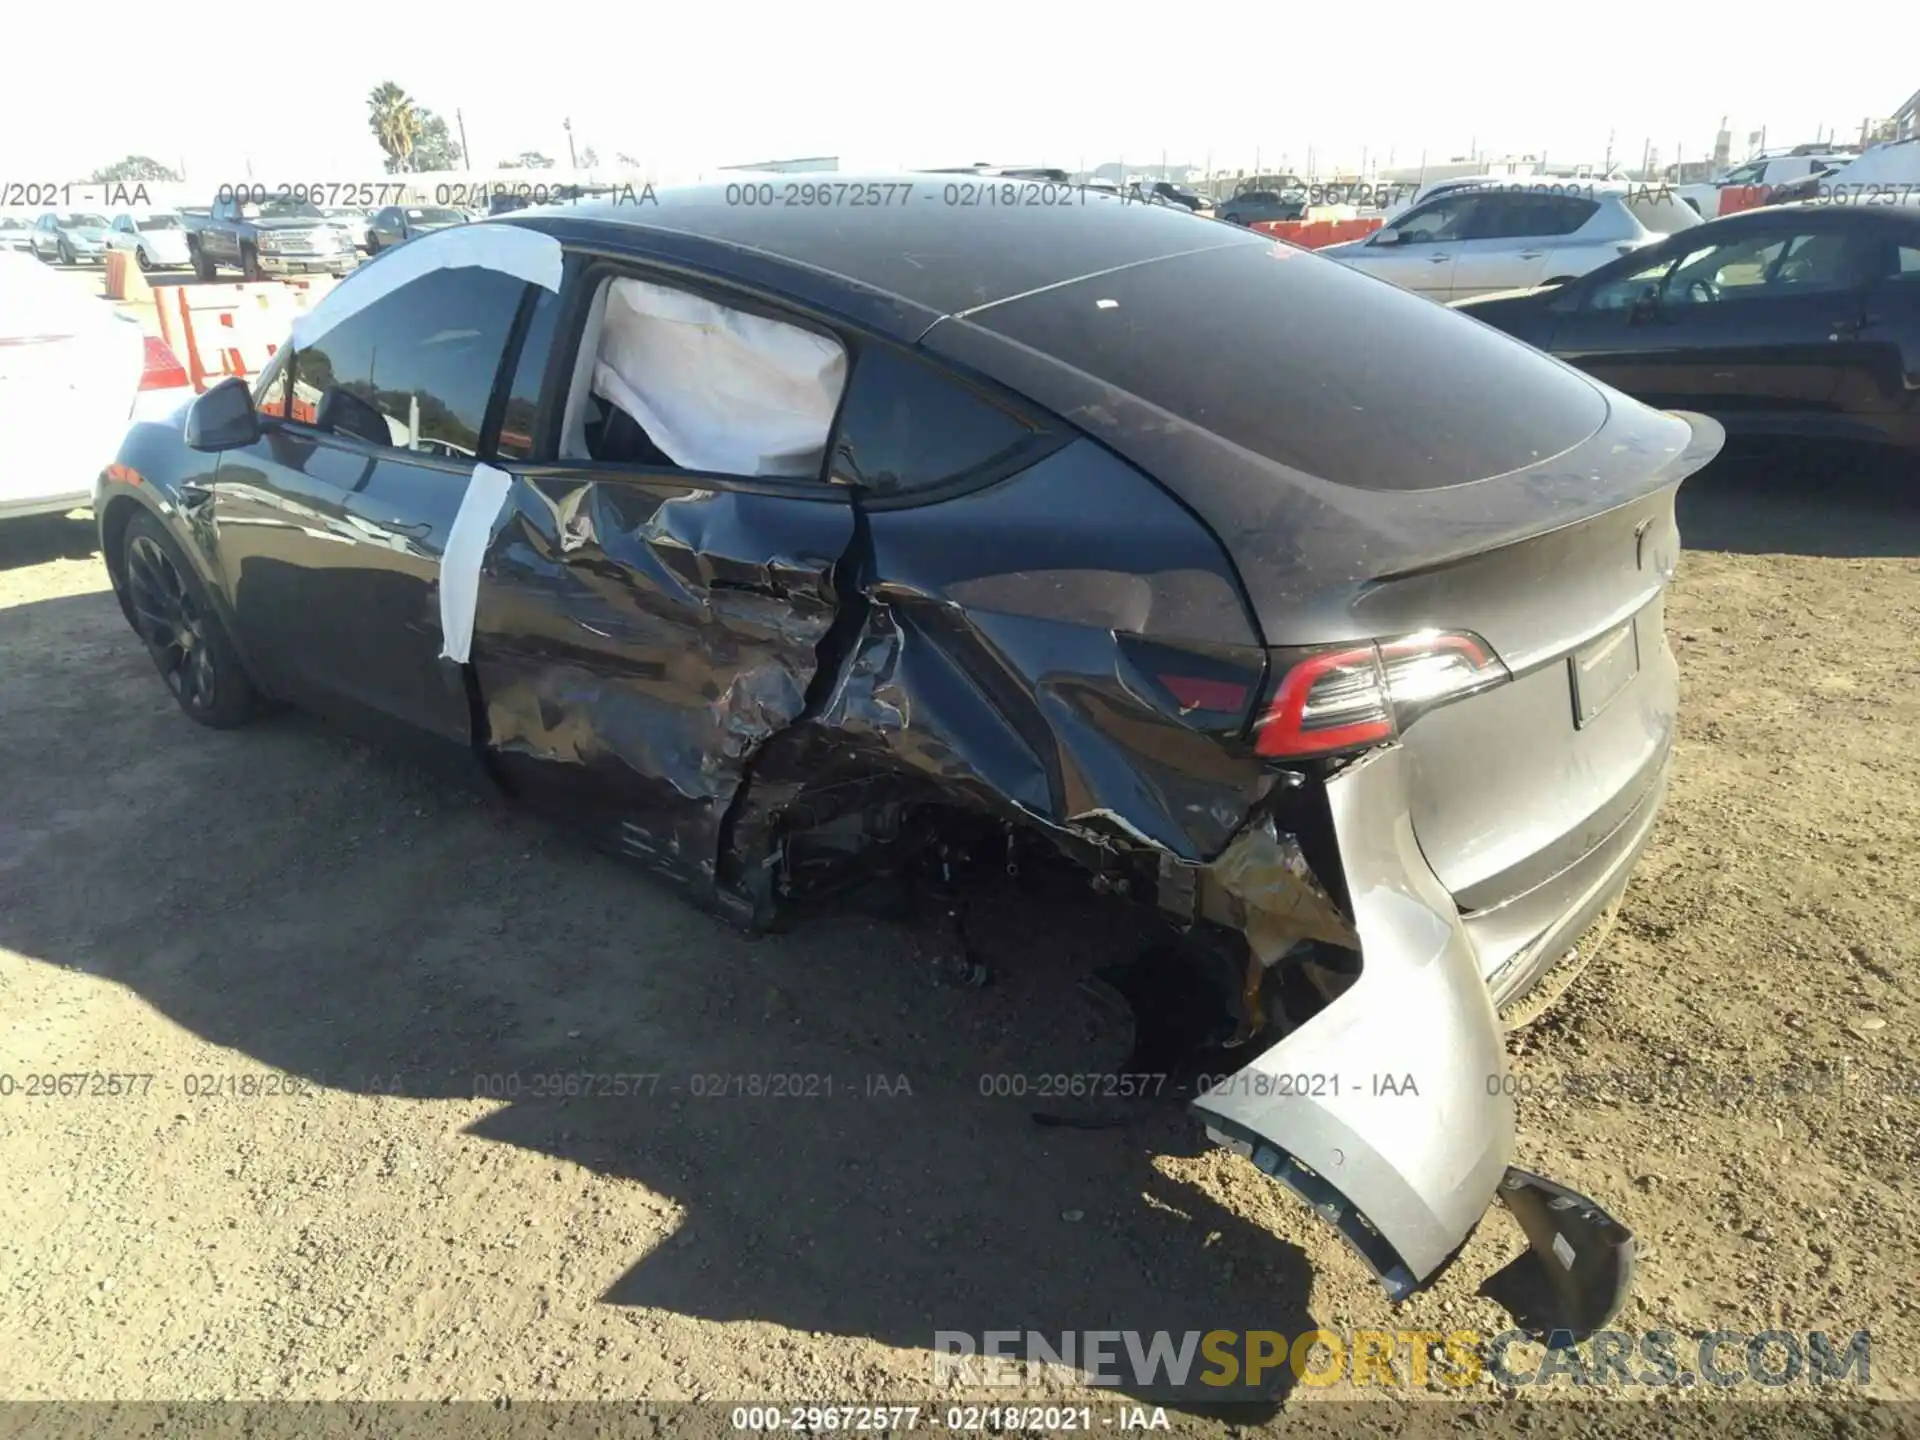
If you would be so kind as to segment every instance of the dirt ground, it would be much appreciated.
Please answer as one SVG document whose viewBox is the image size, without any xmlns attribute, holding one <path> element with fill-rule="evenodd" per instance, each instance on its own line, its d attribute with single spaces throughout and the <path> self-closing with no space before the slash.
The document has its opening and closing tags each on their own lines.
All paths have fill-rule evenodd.
<svg viewBox="0 0 1920 1440">
<path fill-rule="evenodd" d="M 17 1399 L 939 1399 L 930 1353 L 936 1330 L 1508 1329 L 1508 1312 L 1478 1290 L 1523 1244 L 1496 1211 L 1436 1287 L 1396 1311 L 1329 1227 L 1245 1163 L 1209 1146 L 1176 1107 L 1149 1107 L 1119 1130 L 1044 1129 L 1023 1101 L 982 1096 L 982 1073 L 1090 1069 L 1114 1040 L 1075 982 L 1128 935 L 1065 906 L 1008 899 L 989 908 L 995 983 L 975 991 L 940 982 L 900 923 L 848 914 L 750 942 L 624 867 L 471 788 L 295 714 L 216 734 L 179 716 L 111 599 L 87 522 L 71 519 L 0 527 L 0 1072 L 19 1079 L 0 1101 L 0 1396 Z M 1872 1332 L 1871 1394 L 1920 1399 L 1914 1033 L 1920 885 L 1920 500 L 1819 467 L 1721 462 L 1682 493 L 1686 556 L 1669 611 L 1686 697 L 1671 796 L 1609 946 L 1546 1017 L 1510 1041 L 1521 1101 L 1521 1162 L 1607 1201 L 1642 1240 L 1639 1277 L 1621 1329 Z M 584 1072 L 658 1076 L 651 1093 L 616 1099 L 540 1095 L 541 1076 Z M 25 1076 L 91 1072 L 149 1076 L 124 1095 L 27 1096 Z M 753 1098 L 724 1076 L 815 1075 L 807 1097 Z M 1276 1398 L 1291 1411 L 1353 1391 L 1300 1387 Z M 1013 1395 L 1090 1396 L 1056 1376 Z M 1789 1072 L 1823 1078 L 1806 1093 L 1772 1083 Z"/>
</svg>

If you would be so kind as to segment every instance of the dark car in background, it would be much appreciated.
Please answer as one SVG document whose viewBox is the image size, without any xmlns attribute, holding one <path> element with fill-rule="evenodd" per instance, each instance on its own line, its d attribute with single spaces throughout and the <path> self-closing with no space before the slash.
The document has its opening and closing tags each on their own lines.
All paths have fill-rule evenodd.
<svg viewBox="0 0 1920 1440">
<path fill-rule="evenodd" d="M 1197 211 L 1207 208 L 1208 202 L 1198 194 L 1168 181 L 1143 181 L 1130 182 L 1125 192 L 1132 201 L 1183 208 L 1189 211 Z"/>
<path fill-rule="evenodd" d="M 262 201 L 236 196 L 215 200 L 203 216 L 196 210 L 181 210 L 190 258 L 200 280 L 214 280 L 222 267 L 238 269 L 248 281 L 307 274 L 345 275 L 357 262 L 352 239 L 310 202 L 298 198 L 270 197 Z"/>
<path fill-rule="evenodd" d="M 1913 205 L 1811 205 L 1761 207 L 1697 226 L 1564 285 L 1461 302 L 1454 307 L 1566 360 L 1604 382 L 1651 405 L 1710 413 L 1733 434 L 1853 440 L 1920 450 L 1920 208 Z"/>
<path fill-rule="evenodd" d="M 136 425 L 94 497 L 103 549 L 122 609 L 190 718 L 238 726 L 265 695 L 426 739 L 752 930 L 875 877 L 915 877 L 959 907 L 985 867 L 1054 868 L 1136 910 L 1146 947 L 1102 972 L 1136 1008 L 1136 1069 L 1162 1074 L 1211 1055 L 1227 1080 L 1194 1087 L 1197 1120 L 1336 1225 L 1396 1297 L 1439 1274 L 1497 1198 L 1519 1219 L 1569 1327 L 1599 1325 L 1622 1303 L 1632 1238 L 1595 1203 L 1511 1165 L 1517 1120 L 1499 1021 L 1619 897 L 1662 803 L 1679 691 L 1662 608 L 1676 560 L 1675 490 L 1721 443 L 1712 421 L 1657 413 L 1432 302 L 1260 235 L 1090 192 L 1078 206 L 794 208 L 731 205 L 715 186 L 661 192 L 658 204 L 543 209 L 416 241 L 420 273 L 401 285 L 353 276 L 303 316 L 254 387 L 226 381 L 169 423 Z M 1173 986 L 1205 1020 L 1178 1032 L 1148 998 Z"/>
<path fill-rule="evenodd" d="M 401 205 L 383 207 L 373 215 L 367 229 L 367 243 L 370 254 L 396 246 L 421 235 L 468 223 L 470 217 L 463 211 L 447 207 Z"/>
<path fill-rule="evenodd" d="M 1286 192 L 1270 190 L 1256 190 L 1238 194 L 1214 205 L 1214 218 L 1245 226 L 1264 222 L 1297 220 L 1304 218 L 1308 208 L 1309 196 L 1305 190 Z"/>
</svg>

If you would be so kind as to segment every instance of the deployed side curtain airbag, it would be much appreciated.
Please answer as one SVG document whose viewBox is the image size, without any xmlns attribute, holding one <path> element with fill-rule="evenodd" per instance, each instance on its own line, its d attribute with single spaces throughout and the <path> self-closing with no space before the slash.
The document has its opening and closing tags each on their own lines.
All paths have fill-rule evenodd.
<svg viewBox="0 0 1920 1440">
<path fill-rule="evenodd" d="M 846 374 L 846 354 L 839 342 L 813 332 L 721 305 L 703 297 L 625 277 L 611 282 L 594 370 L 593 390 L 631 415 L 674 464 L 688 469 L 745 476 L 808 476 L 818 474 Z"/>
</svg>

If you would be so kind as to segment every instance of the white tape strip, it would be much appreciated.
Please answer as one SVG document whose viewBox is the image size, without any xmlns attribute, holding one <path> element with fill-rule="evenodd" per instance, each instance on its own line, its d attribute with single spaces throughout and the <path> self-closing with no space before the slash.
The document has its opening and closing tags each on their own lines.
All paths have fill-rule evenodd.
<svg viewBox="0 0 1920 1440">
<path fill-rule="evenodd" d="M 295 318 L 291 328 L 292 344 L 302 349 L 351 316 L 408 283 L 436 270 L 467 267 L 487 268 L 510 274 L 557 293 L 561 284 L 564 256 L 561 243 L 549 235 L 515 224 L 479 222 L 421 235 L 369 261 L 327 292 L 312 309 Z"/>
<path fill-rule="evenodd" d="M 503 511 L 514 478 L 510 474 L 482 462 L 475 467 L 447 539 L 440 566 L 439 599 L 443 639 L 442 657 L 463 664 L 468 662 L 475 617 L 480 569 L 495 525 Z"/>
</svg>

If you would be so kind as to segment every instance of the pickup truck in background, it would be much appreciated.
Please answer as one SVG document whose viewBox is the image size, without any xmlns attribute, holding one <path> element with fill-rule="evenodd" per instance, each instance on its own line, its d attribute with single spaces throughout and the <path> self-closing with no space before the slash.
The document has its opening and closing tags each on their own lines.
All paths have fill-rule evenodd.
<svg viewBox="0 0 1920 1440">
<path fill-rule="evenodd" d="M 182 212 L 188 229 L 188 247 L 197 276 L 204 281 L 214 279 L 221 268 L 237 269 L 249 280 L 298 274 L 325 273 L 338 277 L 353 269 L 358 260 L 354 245 L 339 225 L 306 200 L 271 198 L 261 202 L 243 199 L 217 199 L 204 218 L 190 211 Z"/>
</svg>

